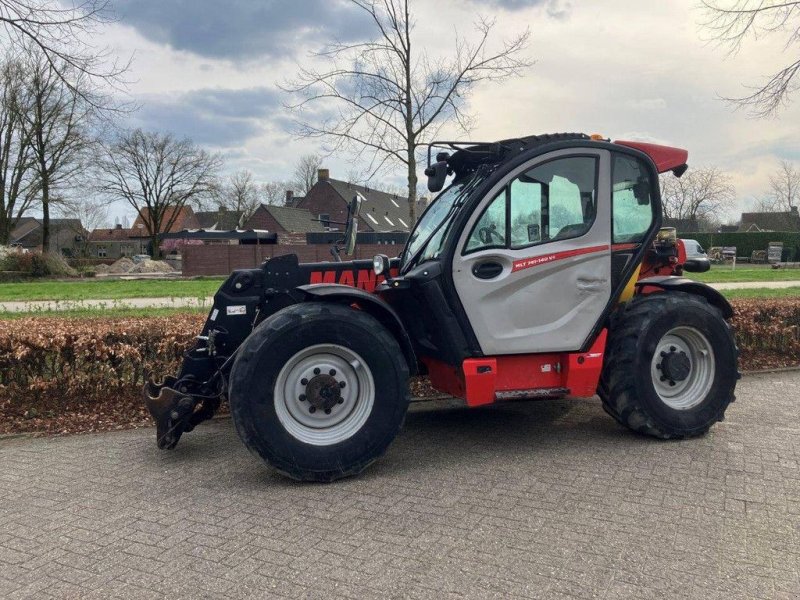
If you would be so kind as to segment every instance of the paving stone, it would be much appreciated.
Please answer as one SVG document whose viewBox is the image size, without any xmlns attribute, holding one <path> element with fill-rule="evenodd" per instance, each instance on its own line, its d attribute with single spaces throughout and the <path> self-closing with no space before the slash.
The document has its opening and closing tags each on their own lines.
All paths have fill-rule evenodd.
<svg viewBox="0 0 800 600">
<path fill-rule="evenodd" d="M 328 485 L 299 485 L 276 474 L 243 449 L 229 420 L 215 420 L 186 435 L 172 453 L 156 450 L 153 429 L 56 438 L 0 440 L 0 598 L 540 598 L 605 599 L 620 598 L 777 599 L 800 598 L 800 372 L 743 378 L 726 419 L 703 438 L 678 442 L 656 441 L 624 430 L 604 414 L 598 401 L 566 400 L 511 404 L 475 410 L 454 408 L 452 402 L 414 407 L 401 434 L 385 456 L 360 477 Z"/>
</svg>

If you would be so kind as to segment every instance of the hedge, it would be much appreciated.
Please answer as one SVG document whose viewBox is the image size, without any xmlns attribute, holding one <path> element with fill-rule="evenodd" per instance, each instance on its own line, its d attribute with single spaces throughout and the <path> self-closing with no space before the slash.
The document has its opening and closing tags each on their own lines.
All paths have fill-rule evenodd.
<svg viewBox="0 0 800 600">
<path fill-rule="evenodd" d="M 40 430 L 50 426 L 40 417 L 55 418 L 65 414 L 102 415 L 111 423 L 131 423 L 118 415 L 136 415 L 143 424 L 148 420 L 140 399 L 140 390 L 149 371 L 163 375 L 177 372 L 183 351 L 192 344 L 205 319 L 205 315 L 189 314 L 168 317 L 98 319 L 94 320 L 42 317 L 0 321 L 0 431 Z M 779 366 L 800 365 L 800 298 L 733 300 L 735 315 L 732 323 L 741 352 L 740 365 L 743 370 Z"/>
<path fill-rule="evenodd" d="M 681 235 L 681 237 L 697 240 L 706 250 L 715 246 L 735 246 L 737 250 L 737 256 L 744 257 L 750 257 L 753 251 L 760 250 L 766 251 L 770 242 L 783 242 L 785 261 L 800 261 L 800 232 L 734 232 L 732 233 L 689 233 Z"/>
</svg>

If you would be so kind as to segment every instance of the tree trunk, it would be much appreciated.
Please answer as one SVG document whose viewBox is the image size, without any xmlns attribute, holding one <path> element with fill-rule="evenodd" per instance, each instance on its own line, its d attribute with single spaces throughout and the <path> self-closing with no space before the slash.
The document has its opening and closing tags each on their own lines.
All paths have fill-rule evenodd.
<svg viewBox="0 0 800 600">
<path fill-rule="evenodd" d="M 0 214 L 0 245 L 8 245 L 10 242 L 11 224 L 11 220 L 7 218 L 6 214 L 4 212 Z"/>
<path fill-rule="evenodd" d="M 50 249 L 50 237 L 49 192 L 49 176 L 45 170 L 42 175 L 41 179 L 42 191 L 42 253 L 49 253 Z"/>
<path fill-rule="evenodd" d="M 414 151 L 410 149 L 409 153 L 408 170 L 408 191 L 409 213 L 410 222 L 409 223 L 409 228 L 413 228 L 416 222 L 417 215 L 416 214 L 416 200 L 417 202 L 416 193 L 417 184 L 416 161 Z"/>
<path fill-rule="evenodd" d="M 152 256 L 153 259 L 156 260 L 160 259 L 161 255 L 159 246 L 158 233 L 154 233 L 156 234 L 151 234 Z"/>
</svg>

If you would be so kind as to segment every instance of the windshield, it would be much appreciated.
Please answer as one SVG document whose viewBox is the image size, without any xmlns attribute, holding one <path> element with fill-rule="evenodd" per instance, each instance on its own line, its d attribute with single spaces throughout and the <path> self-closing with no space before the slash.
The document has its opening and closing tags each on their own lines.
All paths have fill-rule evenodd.
<svg viewBox="0 0 800 600">
<path fill-rule="evenodd" d="M 431 205 L 418 222 L 408 241 L 402 256 L 401 270 L 406 270 L 410 264 L 437 258 L 442 249 L 444 239 L 457 208 L 461 206 L 466 195 L 466 191 L 482 178 L 478 176 L 472 176 L 447 188 L 433 200 Z"/>
</svg>

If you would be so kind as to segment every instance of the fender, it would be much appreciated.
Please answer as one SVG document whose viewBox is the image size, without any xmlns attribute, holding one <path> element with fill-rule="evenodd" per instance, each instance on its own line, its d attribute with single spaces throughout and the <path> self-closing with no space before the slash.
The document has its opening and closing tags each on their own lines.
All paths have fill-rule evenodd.
<svg viewBox="0 0 800 600">
<path fill-rule="evenodd" d="M 361 289 L 339 284 L 318 283 L 299 286 L 295 289 L 304 295 L 304 301 L 318 301 L 351 304 L 355 303 L 363 310 L 373 316 L 391 332 L 400 345 L 407 362 L 411 376 L 417 374 L 418 370 L 416 357 L 410 337 L 398 314 L 391 306 L 378 296 Z"/>
<path fill-rule="evenodd" d="M 641 279 L 635 283 L 637 290 L 641 293 L 642 288 L 650 286 L 660 288 L 666 292 L 673 291 L 680 291 L 698 295 L 703 297 L 711 304 L 719 309 L 726 320 L 733 316 L 733 311 L 732 307 L 725 297 L 717 290 L 704 283 L 691 280 L 686 278 L 673 276 L 658 276 Z"/>
</svg>

